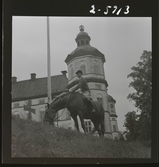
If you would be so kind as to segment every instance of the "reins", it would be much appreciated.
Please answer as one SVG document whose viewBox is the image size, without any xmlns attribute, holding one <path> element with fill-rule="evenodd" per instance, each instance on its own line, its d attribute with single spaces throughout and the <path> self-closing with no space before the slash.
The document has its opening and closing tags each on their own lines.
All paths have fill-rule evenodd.
<svg viewBox="0 0 159 167">
<path fill-rule="evenodd" d="M 60 116 L 59 116 L 52 121 L 58 120 L 59 117 L 63 114 L 67 106 L 71 93 L 70 93 L 66 102 L 66 104 L 64 108 L 62 113 L 60 115 Z"/>
</svg>

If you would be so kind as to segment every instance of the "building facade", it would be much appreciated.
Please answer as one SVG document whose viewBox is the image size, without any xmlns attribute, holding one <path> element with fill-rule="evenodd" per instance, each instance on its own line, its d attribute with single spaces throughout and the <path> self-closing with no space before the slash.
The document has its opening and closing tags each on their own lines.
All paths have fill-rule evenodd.
<svg viewBox="0 0 159 167">
<path fill-rule="evenodd" d="M 108 96 L 107 90 L 108 84 L 105 78 L 104 63 L 106 62 L 105 57 L 99 50 L 89 44 L 91 39 L 88 33 L 84 32 L 84 26 L 80 26 L 80 31 L 77 35 L 75 40 L 77 44 L 77 48 L 66 57 L 65 61 L 67 65 L 68 71 L 68 78 L 66 75 L 67 71 L 62 71 L 62 75 L 52 76 L 51 79 L 51 90 L 52 98 L 62 93 L 67 89 L 72 89 L 77 85 L 78 81 L 75 73 L 79 69 L 83 71 L 83 77 L 87 80 L 91 93 L 93 100 L 97 101 L 102 104 L 105 112 L 104 124 L 105 126 L 105 136 L 111 139 L 115 139 L 119 138 L 118 131 L 117 117 L 116 112 L 115 105 L 116 101 L 109 94 Z M 28 99 L 30 102 L 30 106 L 28 106 L 36 111 L 31 114 L 31 119 L 35 121 L 42 122 L 43 120 L 45 108 L 48 101 L 47 94 L 47 78 L 36 78 L 36 74 L 32 72 L 30 80 L 20 81 L 18 82 L 16 77 L 12 77 L 12 115 L 17 115 L 23 119 L 27 119 L 29 111 L 24 110 L 24 105 L 28 105 Z M 74 122 L 70 116 L 70 112 L 66 109 L 58 111 L 57 116 L 57 121 L 55 122 L 55 126 L 61 127 L 73 130 L 75 130 Z M 85 120 L 86 131 L 89 132 L 93 129 L 93 123 L 89 120 Z M 84 132 L 80 125 L 80 132 Z M 79 126 L 80 122 L 78 117 Z"/>
<path fill-rule="evenodd" d="M 29 115 L 29 111 L 25 110 L 24 109 L 24 105 L 28 106 L 30 101 L 30 107 L 35 110 L 35 113 L 31 112 L 31 119 L 38 122 L 43 122 L 44 112 L 46 108 L 46 103 L 48 103 L 47 92 L 47 77 L 41 78 L 36 78 L 36 74 L 32 72 L 30 79 L 21 81 L 17 81 L 17 77 L 12 77 L 12 114 L 24 119 L 28 119 Z M 62 71 L 62 75 L 52 76 L 51 79 L 51 92 L 52 98 L 53 98 L 62 93 L 65 91 L 68 84 L 68 80 L 66 76 L 66 71 Z M 66 127 L 72 126 L 72 124 L 67 125 L 68 120 L 72 120 L 71 119 L 69 112 L 66 110 L 61 116 L 58 121 L 66 121 Z M 60 115 L 62 111 L 60 109 L 59 113 Z"/>
</svg>

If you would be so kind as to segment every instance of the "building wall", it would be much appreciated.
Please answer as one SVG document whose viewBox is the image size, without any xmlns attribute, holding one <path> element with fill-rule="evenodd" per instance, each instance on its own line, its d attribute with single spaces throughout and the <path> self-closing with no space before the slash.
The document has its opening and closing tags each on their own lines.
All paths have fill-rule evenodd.
<svg viewBox="0 0 159 167">
<path fill-rule="evenodd" d="M 31 113 L 32 117 L 32 120 L 39 122 L 43 122 L 44 114 L 45 114 L 46 104 L 48 102 L 48 98 L 46 97 L 43 98 L 31 99 L 31 108 L 34 109 L 35 109 L 35 114 L 33 113 Z M 28 118 L 28 114 L 29 112 L 24 110 L 24 105 L 28 105 L 28 100 L 26 100 L 22 101 L 12 102 L 12 115 L 19 115 L 20 117 L 21 118 L 26 119 Z M 67 109 L 63 110 L 63 109 L 58 111 L 59 120 L 63 121 L 64 120 L 69 120 L 71 119 L 69 111 Z"/>
<path fill-rule="evenodd" d="M 75 127 L 73 119 L 72 118 L 68 120 L 64 119 L 66 120 L 62 120 L 56 121 L 54 123 L 56 127 L 61 127 L 66 129 L 75 130 Z"/>
<path fill-rule="evenodd" d="M 33 113 L 31 113 L 32 117 L 32 120 L 39 122 L 42 122 L 43 120 L 46 103 L 45 105 L 46 101 L 47 103 L 47 98 L 45 97 L 43 98 L 31 99 L 31 108 L 34 109 L 35 109 L 35 114 Z M 18 111 L 22 118 L 26 119 L 28 118 L 28 114 L 29 112 L 24 110 L 24 108 L 23 110 L 25 104 L 27 106 L 28 104 L 28 100 L 24 100 L 22 101 L 12 102 L 12 115 L 16 115 L 14 114 L 16 110 L 17 111 Z M 16 105 L 19 104 L 18 106 Z"/>
<path fill-rule="evenodd" d="M 77 70 L 81 69 L 81 66 L 84 65 L 85 65 L 85 72 L 84 76 L 86 76 L 88 78 L 94 77 L 99 78 L 105 79 L 104 70 L 102 59 L 91 55 L 84 55 L 86 56 L 81 56 L 73 59 L 73 60 L 68 63 L 68 76 L 69 84 L 76 80 L 77 78 L 76 79 L 76 74 L 75 74 Z M 96 70 L 95 72 L 95 65 L 99 66 L 98 67 L 98 74 L 97 72 Z"/>
</svg>

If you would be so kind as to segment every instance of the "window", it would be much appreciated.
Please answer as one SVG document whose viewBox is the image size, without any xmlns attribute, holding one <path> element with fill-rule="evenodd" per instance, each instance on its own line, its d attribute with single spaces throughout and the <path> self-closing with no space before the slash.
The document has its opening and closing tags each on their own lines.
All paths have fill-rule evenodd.
<svg viewBox="0 0 159 167">
<path fill-rule="evenodd" d="M 115 106 L 112 104 L 110 104 L 110 108 L 113 108 Z"/>
<path fill-rule="evenodd" d="M 97 61 L 95 61 L 94 64 L 94 71 L 96 74 L 100 74 L 100 70 L 99 65 Z"/>
<path fill-rule="evenodd" d="M 39 99 L 39 104 L 44 104 L 45 103 L 45 99 Z"/>
<path fill-rule="evenodd" d="M 79 64 L 80 64 L 80 68 L 84 75 L 85 73 L 86 75 L 86 62 L 83 60 L 81 60 Z"/>
<path fill-rule="evenodd" d="M 98 102 L 103 105 L 103 98 L 101 94 L 98 94 L 97 97 L 97 102 Z"/>
<path fill-rule="evenodd" d="M 87 39 L 86 42 L 87 46 L 89 43 Z"/>
<path fill-rule="evenodd" d="M 112 121 L 115 121 L 115 118 L 112 118 Z"/>
<path fill-rule="evenodd" d="M 86 68 L 84 64 L 82 64 L 80 68 L 82 69 L 80 70 L 84 73 L 82 74 L 86 74 Z"/>
<path fill-rule="evenodd" d="M 82 40 L 81 43 L 81 45 L 84 45 L 84 40 Z"/>
<path fill-rule="evenodd" d="M 14 103 L 14 108 L 18 108 L 19 107 L 19 103 Z"/>
<path fill-rule="evenodd" d="M 74 74 L 73 73 L 73 68 L 71 64 L 70 67 L 70 78 L 73 78 Z"/>
<path fill-rule="evenodd" d="M 116 130 L 117 132 L 116 125 L 113 125 L 113 129 L 114 133 Z"/>
<path fill-rule="evenodd" d="M 97 101 L 101 104 L 103 105 L 103 101 L 102 98 L 97 97 Z"/>
<path fill-rule="evenodd" d="M 87 120 L 89 121 L 85 121 L 84 123 L 85 125 L 85 129 L 86 133 L 92 132 L 91 131 L 91 121 Z"/>
<path fill-rule="evenodd" d="M 79 45 L 77 46 L 80 46 L 80 42 L 76 43 Z"/>
<path fill-rule="evenodd" d="M 26 106 L 32 105 L 32 100 L 30 99 L 28 99 L 25 103 Z"/>
</svg>

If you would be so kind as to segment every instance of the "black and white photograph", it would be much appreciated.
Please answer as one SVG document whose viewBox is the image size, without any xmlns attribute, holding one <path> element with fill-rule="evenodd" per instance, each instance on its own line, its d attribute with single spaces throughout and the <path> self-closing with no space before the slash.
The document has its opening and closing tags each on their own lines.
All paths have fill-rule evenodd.
<svg viewBox="0 0 159 167">
<path fill-rule="evenodd" d="M 158 160 L 157 156 L 158 154 L 158 87 L 159 82 L 158 55 L 158 45 L 157 2 L 144 1 L 120 0 L 120 2 L 115 0 L 111 2 L 106 0 L 96 1 L 83 0 L 79 1 L 63 0 L 40 0 L 36 1 L 26 0 L 6 0 L 3 2 L 2 23 L 2 141 L 2 163 L 13 164 L 38 164 L 42 165 L 53 164 L 103 164 L 156 163 Z"/>
<path fill-rule="evenodd" d="M 12 141 L 11 153 L 12 157 L 61 157 L 116 158 L 151 158 L 151 100 L 152 88 L 151 75 L 152 67 L 151 18 L 146 17 L 144 18 L 126 18 L 74 17 L 30 17 L 14 16 L 12 22 L 12 129 Z"/>
</svg>

